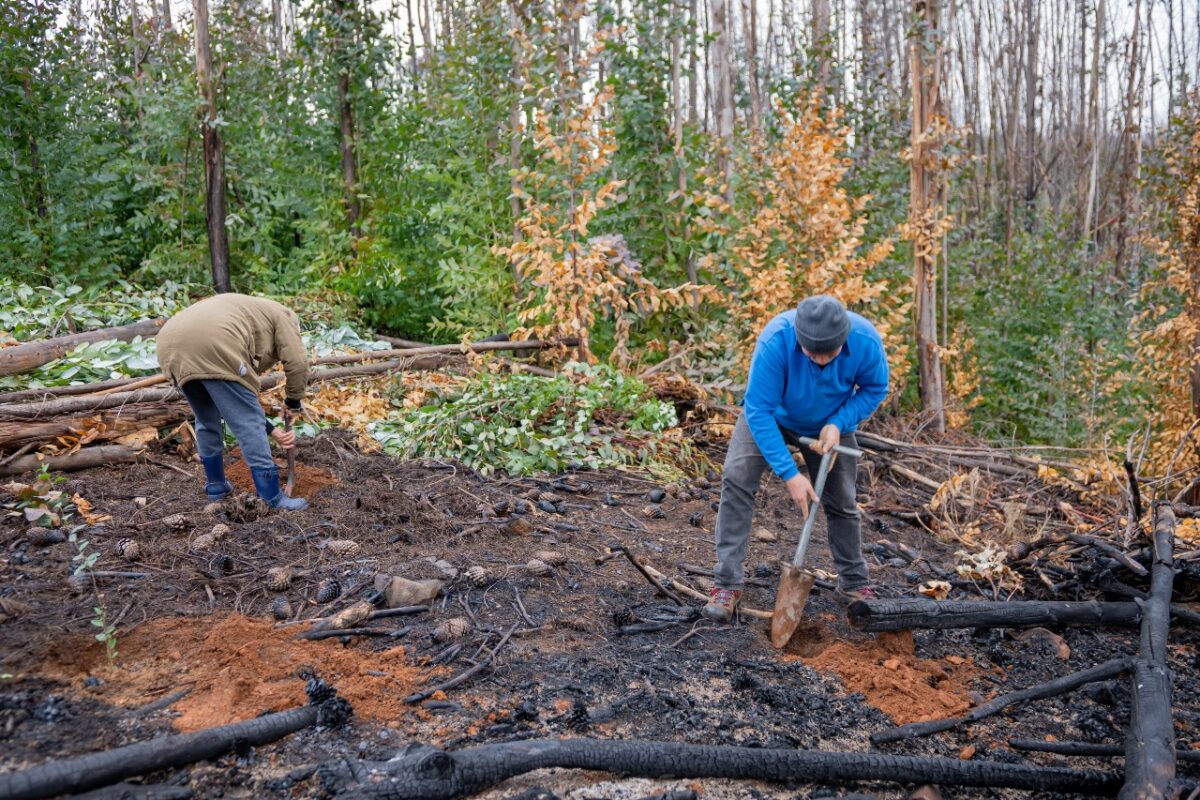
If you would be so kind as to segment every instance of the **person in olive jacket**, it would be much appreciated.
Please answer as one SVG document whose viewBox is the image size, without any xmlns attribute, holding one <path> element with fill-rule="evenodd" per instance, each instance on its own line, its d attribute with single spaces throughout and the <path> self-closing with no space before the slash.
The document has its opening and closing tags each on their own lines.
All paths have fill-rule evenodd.
<svg viewBox="0 0 1200 800">
<path fill-rule="evenodd" d="M 286 377 L 286 413 L 299 413 L 306 388 L 309 368 L 296 314 L 279 303 L 263 298 L 227 293 L 207 298 L 174 315 L 157 335 L 157 353 L 161 370 L 182 391 L 194 414 L 197 447 L 206 475 L 206 494 L 217 501 L 234 490 L 223 474 L 224 424 L 228 425 L 239 445 L 259 496 L 272 507 L 299 511 L 307 506 L 305 499 L 288 497 L 280 488 L 279 473 L 270 451 L 269 435 L 285 449 L 294 447 L 294 433 L 273 427 L 267 420 L 258 399 L 259 376 L 281 361 Z"/>
</svg>

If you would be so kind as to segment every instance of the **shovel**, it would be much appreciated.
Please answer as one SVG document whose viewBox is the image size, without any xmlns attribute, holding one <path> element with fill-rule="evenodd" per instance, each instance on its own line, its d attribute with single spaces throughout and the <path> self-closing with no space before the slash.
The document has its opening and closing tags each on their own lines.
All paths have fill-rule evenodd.
<svg viewBox="0 0 1200 800">
<path fill-rule="evenodd" d="M 287 478 L 284 493 L 289 497 L 291 497 L 296 478 L 295 447 L 293 446 L 285 451 L 287 459 Z M 285 410 L 283 417 L 284 428 L 285 432 L 289 432 L 293 430 L 292 415 L 289 410 Z"/>
<path fill-rule="evenodd" d="M 822 455 L 814 491 L 818 499 L 811 506 L 803 527 L 799 543 L 792 563 L 783 563 L 771 622 L 770 637 L 773 646 L 779 649 L 784 648 L 795 633 L 816 579 L 816 575 L 802 569 L 820 499 L 835 452 L 854 457 L 861 457 L 861 451 L 839 445 Z M 809 447 L 817 443 L 814 439 L 800 436 L 800 443 Z"/>
</svg>

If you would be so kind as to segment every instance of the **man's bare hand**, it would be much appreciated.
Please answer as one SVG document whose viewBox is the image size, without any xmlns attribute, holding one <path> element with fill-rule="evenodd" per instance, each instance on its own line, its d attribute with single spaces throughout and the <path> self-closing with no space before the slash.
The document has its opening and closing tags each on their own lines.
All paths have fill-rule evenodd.
<svg viewBox="0 0 1200 800">
<path fill-rule="evenodd" d="M 803 516 L 807 519 L 810 501 L 817 502 L 818 498 L 808 478 L 802 474 L 798 474 L 784 483 L 792 499 L 801 509 Z"/>
<path fill-rule="evenodd" d="M 828 424 L 821 429 L 818 440 L 812 447 L 813 451 L 822 455 L 831 451 L 840 444 L 840 431 L 834 424 Z"/>
<path fill-rule="evenodd" d="M 292 449 L 295 445 L 295 431 L 285 431 L 282 427 L 277 427 L 272 430 L 271 435 L 280 445 L 284 450 Z"/>
</svg>

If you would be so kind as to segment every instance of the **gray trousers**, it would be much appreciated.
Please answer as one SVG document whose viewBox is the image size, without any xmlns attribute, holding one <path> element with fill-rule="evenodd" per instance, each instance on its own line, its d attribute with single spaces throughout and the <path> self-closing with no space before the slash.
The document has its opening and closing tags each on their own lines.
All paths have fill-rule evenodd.
<svg viewBox="0 0 1200 800">
<path fill-rule="evenodd" d="M 721 499 L 716 524 L 717 564 L 715 570 L 716 587 L 728 589 L 741 589 L 744 582 L 744 563 L 750 532 L 755 499 L 766 464 L 743 415 L 734 428 L 724 465 Z M 862 554 L 860 516 L 856 503 L 857 459 L 838 453 L 826 481 L 821 502 L 827 524 L 829 545 L 842 590 L 857 588 L 868 583 L 868 569 Z M 806 447 L 800 447 L 814 488 L 821 458 Z M 852 432 L 842 435 L 842 445 L 857 448 L 856 438 Z M 799 447 L 797 434 L 781 428 L 786 442 Z"/>
<path fill-rule="evenodd" d="M 228 425 L 239 445 L 245 462 L 251 469 L 275 467 L 267 435 L 267 421 L 257 396 L 239 382 L 222 380 L 192 380 L 182 385 L 181 389 L 194 414 L 197 449 L 202 458 L 220 454 L 224 449 L 224 424 Z"/>
</svg>

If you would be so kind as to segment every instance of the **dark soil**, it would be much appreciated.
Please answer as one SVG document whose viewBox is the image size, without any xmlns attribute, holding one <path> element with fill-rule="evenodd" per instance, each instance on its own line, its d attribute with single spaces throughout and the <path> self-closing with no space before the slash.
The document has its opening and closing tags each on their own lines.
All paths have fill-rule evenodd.
<svg viewBox="0 0 1200 800">
<path fill-rule="evenodd" d="M 815 590 L 808 607 L 813 623 L 791 653 L 774 652 L 757 620 L 718 628 L 662 599 L 623 557 L 596 563 L 618 541 L 664 572 L 706 590 L 703 576 L 685 576 L 681 565 L 712 566 L 712 526 L 720 487 L 709 478 L 669 487 L 618 472 L 488 481 L 452 464 L 404 462 L 357 452 L 347 436 L 328 434 L 297 449 L 311 493 L 309 510 L 293 514 L 269 513 L 238 497 L 207 511 L 198 465 L 182 464 L 194 477 L 156 465 L 123 466 L 72 474 L 66 486 L 113 519 L 81 533 L 102 556 L 94 569 L 145 573 L 143 578 L 98 578 L 101 603 L 118 630 L 117 660 L 110 666 L 91 624 L 96 594 L 69 590 L 73 545 L 31 546 L 20 517 L 0 518 L 0 595 L 33 608 L 0 624 L 0 771 L 243 718 L 303 703 L 301 671 L 310 668 L 333 683 L 357 706 L 356 720 L 341 731 L 302 732 L 253 753 L 146 779 L 189 784 L 199 797 L 314 797 L 315 787 L 274 790 L 272 781 L 295 767 L 340 754 L 386 760 L 404 741 L 418 740 L 451 748 L 523 738 L 582 735 L 834 750 L 870 750 L 869 734 L 899 722 L 953 715 L 990 696 L 1037 683 L 1137 649 L 1134 631 L 1066 631 L 1067 661 L 1037 636 L 1019 640 L 997 632 L 926 632 L 880 639 L 847 630 L 843 606 L 830 592 Z M 1104 761 L 1012 752 L 1008 737 L 1120 742 L 1128 715 L 1128 686 L 1119 680 L 1022 708 L 958 731 L 886 747 L 886 752 L 959 756 L 970 745 L 976 758 L 1095 767 Z M 275 623 L 270 607 L 279 594 L 288 599 L 295 619 L 327 615 L 371 594 L 377 573 L 416 579 L 442 578 L 437 559 L 459 569 L 430 613 L 371 622 L 411 630 L 402 638 L 295 641 L 302 624 Z M 828 789 L 714 781 L 648 781 L 548 770 L 513 780 L 484 796 L 513 797 L 537 785 L 574 798 L 640 797 L 698 786 L 705 798 L 796 798 L 838 796 Z M 779 482 L 767 481 L 756 522 L 777 534 L 778 540 L 750 545 L 748 606 L 770 609 L 780 558 L 789 557 L 801 524 Z M 885 516 L 863 522 L 873 577 L 889 594 L 913 594 L 921 576 L 871 546 L 875 536 L 909 543 L 934 560 L 952 561 L 952 550 L 925 533 Z M 1196 631 L 1176 627 L 1171 647 L 1181 747 L 1200 747 L 1195 721 L 1200 681 Z M 483 676 L 419 706 L 404 705 L 404 696 L 462 670 L 514 624 L 521 628 Z M 456 655 L 431 637 L 435 625 L 461 615 L 475 620 Z M 523 567 L 537 550 L 556 550 L 569 560 L 547 576 L 534 576 Z M 283 565 L 298 575 L 287 592 L 274 593 L 265 584 L 267 569 Z M 124 536 L 138 540 L 143 556 L 134 564 L 117 557 L 116 542 Z M 820 520 L 811 555 L 817 567 L 832 570 Z M 1015 797 L 1017 792 L 943 789 L 944 798 Z M 210 549 L 196 550 L 196 539 L 221 522 L 231 530 Z M 139 707 L 187 688 L 189 694 L 168 708 L 142 714 Z M 332 577 L 342 593 L 328 604 L 316 603 L 317 584 Z M 623 635 L 618 624 L 669 622 L 661 631 Z M 360 553 L 338 557 L 326 543 L 346 538 L 359 543 Z M 902 786 L 867 786 L 877 797 L 905 797 Z M 887 487 L 864 486 L 862 501 L 886 499 Z M 477 586 L 464 573 L 475 565 L 491 576 Z M 661 504 L 649 501 L 654 489 L 668 490 Z"/>
</svg>

